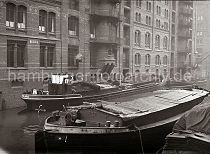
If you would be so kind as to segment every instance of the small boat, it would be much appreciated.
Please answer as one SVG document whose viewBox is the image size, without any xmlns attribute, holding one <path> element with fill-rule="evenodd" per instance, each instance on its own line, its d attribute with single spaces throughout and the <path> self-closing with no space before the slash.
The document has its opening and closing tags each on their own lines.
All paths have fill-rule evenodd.
<svg viewBox="0 0 210 154">
<path fill-rule="evenodd" d="M 208 91 L 197 89 L 193 89 L 189 90 L 159 90 L 145 94 L 145 95 L 139 98 L 129 98 L 129 101 L 113 102 L 102 101 L 99 104 L 86 106 L 87 105 L 73 106 L 69 107 L 62 112 L 58 111 L 46 119 L 44 129 L 35 133 L 35 143 L 36 151 L 40 152 L 41 151 L 56 152 L 76 150 L 91 150 L 96 149 L 104 151 L 128 151 L 126 152 L 142 151 L 154 148 L 159 146 L 160 138 L 164 141 L 164 137 L 171 131 L 173 126 L 176 121 L 183 113 L 202 101 L 208 94 Z"/>
<path fill-rule="evenodd" d="M 81 105 L 83 101 L 87 101 L 92 102 L 98 100 L 106 100 L 123 96 L 127 96 L 140 93 L 143 93 L 156 90 L 158 89 L 158 84 L 153 81 L 148 82 L 131 84 L 127 83 L 123 83 L 119 87 L 115 80 L 112 84 L 106 83 L 99 83 L 95 84 L 82 81 L 74 81 L 70 75 L 53 75 L 49 81 L 48 86 L 48 91 L 32 89 L 30 92 L 23 93 L 21 97 L 27 105 L 27 110 L 33 110 L 38 109 L 41 104 L 43 108 L 49 111 L 56 110 L 60 110 L 65 106 L 70 106 Z"/>
<path fill-rule="evenodd" d="M 210 153 L 210 105 L 207 101 L 207 103 L 203 103 L 196 106 L 184 114 L 175 124 L 173 128 L 173 132 L 168 135 L 167 136 L 165 145 L 163 149 L 163 153 L 172 153 L 175 151 L 184 153 L 183 151 L 190 153 L 200 154 L 201 153 Z"/>
</svg>

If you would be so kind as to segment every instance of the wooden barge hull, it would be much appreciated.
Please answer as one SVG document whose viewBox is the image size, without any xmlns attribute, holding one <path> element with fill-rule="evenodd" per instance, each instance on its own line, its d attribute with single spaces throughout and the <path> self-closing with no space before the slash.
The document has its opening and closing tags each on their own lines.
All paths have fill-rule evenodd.
<svg viewBox="0 0 210 154">
<path fill-rule="evenodd" d="M 36 150 L 41 151 L 47 150 L 50 151 L 63 151 L 64 149 L 68 151 L 75 150 L 79 151 L 82 150 L 93 150 L 98 149 L 102 151 L 108 151 L 112 149 L 112 151 L 136 151 L 141 152 L 142 148 L 146 151 L 152 152 L 157 150 L 160 146 L 160 142 L 163 143 L 167 134 L 171 132 L 174 124 L 184 113 L 186 111 L 203 101 L 203 99 L 208 95 L 204 95 L 191 100 L 187 102 L 178 104 L 170 108 L 169 108 L 149 114 L 143 115 L 132 120 L 124 121 L 124 125 L 135 124 L 138 129 L 134 131 L 130 131 L 121 133 L 107 134 L 109 133 L 101 134 L 89 134 L 81 133 L 83 134 L 62 133 L 58 131 L 42 131 L 38 132 L 35 136 Z M 121 121 L 119 117 L 115 117 L 115 120 Z M 108 119 L 113 119 L 113 117 L 104 116 Z M 61 136 L 62 141 L 57 140 Z M 101 117 L 101 115 L 98 116 Z"/>
<path fill-rule="evenodd" d="M 73 97 L 69 96 L 72 94 L 68 95 L 57 95 L 59 96 L 53 95 L 54 96 L 48 95 L 30 95 L 26 94 L 27 97 L 23 97 L 22 95 L 22 99 L 27 105 L 27 110 L 33 110 L 33 111 L 38 108 L 39 108 L 40 105 L 42 105 L 42 107 L 48 111 L 58 110 L 62 110 L 63 109 L 63 105 L 66 106 L 70 106 L 81 105 L 83 101 L 94 102 L 98 100 L 107 100 L 117 98 L 124 97 L 137 94 L 149 92 L 154 91 L 158 89 L 158 85 L 156 84 L 151 84 L 147 85 L 147 84 L 145 85 L 130 89 L 120 90 L 103 94 L 96 94 L 91 96 L 87 96 L 79 97 L 80 96 Z"/>
<path fill-rule="evenodd" d="M 63 152 L 68 151 L 66 152 L 77 151 L 86 151 L 86 152 L 98 150 L 103 151 L 113 151 L 111 152 L 118 151 L 128 151 L 132 152 L 136 151 L 140 151 L 140 140 L 139 136 L 138 131 L 133 131 L 121 133 L 109 134 L 66 134 L 62 134 L 54 132 L 41 131 L 36 133 L 35 138 L 35 146 L 36 152 L 46 152 L 44 151 L 53 152 Z M 42 146 L 45 145 L 47 146 Z"/>
<path fill-rule="evenodd" d="M 54 95 L 50 95 L 46 96 L 42 95 L 36 95 L 38 96 L 31 97 L 25 98 L 27 97 L 22 97 L 22 98 L 25 102 L 27 105 L 27 110 L 34 111 L 39 108 L 40 105 L 42 105 L 42 108 L 47 110 L 48 111 L 57 110 L 61 110 L 63 109 L 63 105 L 66 106 L 70 105 L 72 106 L 81 105 L 83 103 L 82 98 L 80 95 L 74 95 L 76 96 L 68 95 L 58 96 Z"/>
</svg>

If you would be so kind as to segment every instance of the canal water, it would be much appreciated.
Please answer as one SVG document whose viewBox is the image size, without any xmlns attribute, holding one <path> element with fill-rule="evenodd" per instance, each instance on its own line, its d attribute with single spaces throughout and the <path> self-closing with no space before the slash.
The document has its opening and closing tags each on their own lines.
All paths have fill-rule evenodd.
<svg viewBox="0 0 210 154">
<path fill-rule="evenodd" d="M 44 123 L 44 119 L 51 113 L 44 112 L 40 112 L 39 116 L 37 112 L 23 112 L 24 108 L 16 108 L 18 109 L 13 109 L 2 111 L 0 111 L 0 154 L 35 154 L 34 135 L 37 130 L 42 129 Z M 203 101 L 203 103 L 210 102 L 210 96 Z M 205 88 L 209 89 L 210 91 L 209 81 Z M 164 143 L 160 143 L 160 148 L 162 147 Z"/>
</svg>

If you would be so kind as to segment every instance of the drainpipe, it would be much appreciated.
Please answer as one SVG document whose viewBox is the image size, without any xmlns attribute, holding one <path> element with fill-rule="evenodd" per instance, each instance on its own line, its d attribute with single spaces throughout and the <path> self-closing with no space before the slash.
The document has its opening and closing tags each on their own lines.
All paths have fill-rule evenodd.
<svg viewBox="0 0 210 154">
<path fill-rule="evenodd" d="M 60 13 L 60 37 L 61 49 L 61 53 L 60 57 L 61 63 L 61 74 L 63 72 L 63 68 L 62 63 L 63 59 L 62 61 L 63 56 L 62 58 L 63 50 L 63 46 L 62 39 L 63 41 L 62 34 L 62 29 L 63 31 L 62 25 L 62 21 L 63 15 L 62 17 L 63 9 L 63 0 L 61 0 L 61 4 Z"/>
</svg>

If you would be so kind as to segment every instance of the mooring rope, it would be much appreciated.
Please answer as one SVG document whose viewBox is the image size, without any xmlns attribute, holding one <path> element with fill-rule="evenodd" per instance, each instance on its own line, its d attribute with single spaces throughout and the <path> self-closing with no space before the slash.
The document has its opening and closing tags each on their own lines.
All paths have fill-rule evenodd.
<svg viewBox="0 0 210 154">
<path fill-rule="evenodd" d="M 140 142 L 142 153 L 143 154 L 144 154 L 143 140 L 142 139 L 141 131 L 136 125 L 135 127 L 138 131 Z"/>
</svg>

